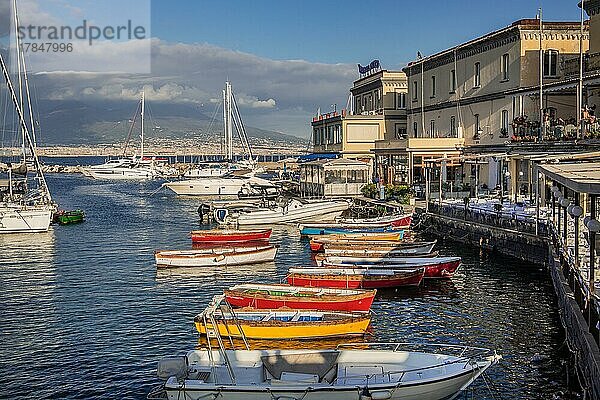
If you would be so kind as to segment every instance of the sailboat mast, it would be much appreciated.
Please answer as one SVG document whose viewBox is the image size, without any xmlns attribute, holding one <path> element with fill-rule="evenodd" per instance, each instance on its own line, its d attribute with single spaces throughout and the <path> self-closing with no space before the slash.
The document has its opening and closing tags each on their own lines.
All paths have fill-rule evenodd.
<svg viewBox="0 0 600 400">
<path fill-rule="evenodd" d="M 228 146 L 227 141 L 227 108 L 226 93 L 226 89 L 222 90 L 223 102 L 223 125 L 224 129 L 223 132 L 223 136 L 222 147 L 224 144 L 224 149 L 222 148 L 223 157 L 226 159 L 227 157 L 227 150 Z"/>
<path fill-rule="evenodd" d="M 232 114 L 232 95 L 231 84 L 227 80 L 225 91 L 225 108 L 224 112 L 226 113 L 225 122 L 226 147 L 227 157 L 228 160 L 233 161 L 233 143 L 232 145 L 233 137 Z"/>
<path fill-rule="evenodd" d="M 0 53 L 0 67 L 4 76 L 12 100 L 23 132 L 24 140 L 24 146 L 28 145 L 30 151 L 32 155 L 35 168 L 40 181 L 40 185 L 42 188 L 46 198 L 50 203 L 51 199 L 51 196 L 47 186 L 39 159 L 35 150 L 35 146 L 30 136 L 29 131 L 24 118 L 24 114 L 20 105 L 20 103 L 10 79 L 10 76 L 2 55 Z"/>
<path fill-rule="evenodd" d="M 543 47 L 543 30 L 542 7 L 539 10 L 539 98 L 540 132 L 540 140 L 542 140 L 545 135 L 544 107 L 543 102 L 543 58 L 544 54 Z"/>
<path fill-rule="evenodd" d="M 18 88 L 19 94 L 18 98 L 20 109 L 23 110 L 23 99 L 22 76 L 22 66 L 20 53 L 21 53 L 19 30 L 19 24 L 17 8 L 17 4 L 16 0 L 13 0 L 13 8 L 15 43 L 15 55 L 17 63 L 17 70 Z M 22 144 L 22 151 L 23 163 L 26 163 L 26 143 L 25 132 L 21 128 Z"/>
<path fill-rule="evenodd" d="M 141 143 L 140 158 L 140 162 L 143 158 L 144 156 L 144 124 L 145 104 L 145 93 L 146 92 L 142 91 L 141 100 Z"/>
</svg>

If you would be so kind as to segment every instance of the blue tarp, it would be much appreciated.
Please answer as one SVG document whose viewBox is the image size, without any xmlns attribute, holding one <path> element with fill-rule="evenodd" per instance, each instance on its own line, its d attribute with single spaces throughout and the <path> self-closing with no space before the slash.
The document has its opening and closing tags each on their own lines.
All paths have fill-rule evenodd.
<svg viewBox="0 0 600 400">
<path fill-rule="evenodd" d="M 338 153 L 312 153 L 310 154 L 300 155 L 298 158 L 298 162 L 304 162 L 313 161 L 321 159 L 336 159 L 342 156 Z"/>
</svg>

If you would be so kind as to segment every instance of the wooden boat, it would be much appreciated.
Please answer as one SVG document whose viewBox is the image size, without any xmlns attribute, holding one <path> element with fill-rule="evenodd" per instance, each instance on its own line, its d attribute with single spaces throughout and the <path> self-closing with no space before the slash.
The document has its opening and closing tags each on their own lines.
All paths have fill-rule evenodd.
<svg viewBox="0 0 600 400">
<path fill-rule="evenodd" d="M 351 233 L 392 233 L 402 229 L 401 228 L 397 228 L 390 225 L 382 227 L 346 227 L 334 224 L 314 224 L 317 226 L 311 227 L 306 227 L 301 224 L 300 232 L 301 236 L 312 236 L 323 235 Z"/>
<path fill-rule="evenodd" d="M 332 235 L 328 235 L 310 238 L 310 249 L 313 251 L 322 251 L 325 245 L 329 244 L 334 245 L 341 245 L 352 246 L 356 245 L 363 246 L 391 247 L 398 246 L 404 239 L 400 235 L 378 234 L 366 235 L 358 233 L 359 234 Z"/>
<path fill-rule="evenodd" d="M 400 214 L 402 215 L 397 215 L 363 219 L 343 219 L 337 218 L 335 223 L 324 223 L 320 222 L 316 223 L 303 223 L 299 225 L 299 228 L 302 232 L 305 228 L 307 232 L 311 229 L 319 230 L 320 229 L 346 229 L 350 230 L 355 229 L 361 230 L 362 229 L 366 230 L 371 229 L 376 230 L 376 228 L 389 229 L 409 228 L 412 220 L 412 214 Z"/>
<path fill-rule="evenodd" d="M 290 268 L 287 277 L 287 281 L 289 285 L 316 287 L 377 289 L 378 288 L 409 286 L 418 286 L 424 277 L 425 269 L 421 268 L 399 270 L 387 269 L 335 268 Z"/>
<path fill-rule="evenodd" d="M 203 335 L 215 328 L 212 322 L 216 323 L 219 334 L 223 337 L 240 337 L 244 336 L 249 339 L 300 339 L 353 336 L 360 336 L 364 335 L 370 323 L 370 313 L 346 313 L 327 311 L 277 309 L 271 310 L 245 309 L 237 309 L 234 313 L 230 311 L 214 312 L 212 320 L 204 313 L 197 315 L 194 320 L 198 332 Z"/>
<path fill-rule="evenodd" d="M 367 253 L 359 255 L 349 252 L 348 253 L 344 252 L 337 254 L 333 255 L 329 255 L 324 253 L 318 253 L 314 254 L 314 259 L 318 266 L 320 266 L 324 260 L 328 259 L 332 257 L 343 258 L 347 258 L 352 260 L 361 259 L 369 259 L 382 260 L 383 263 L 385 260 L 393 258 L 402 258 L 406 259 L 413 258 L 422 258 L 439 257 L 439 251 L 434 251 L 434 252 L 423 254 L 390 255 L 386 254 L 374 253 Z"/>
<path fill-rule="evenodd" d="M 60 225 L 66 225 L 83 222 L 85 218 L 85 214 L 82 210 L 78 210 L 66 211 L 62 210 L 55 213 L 53 218 L 54 222 Z"/>
<path fill-rule="evenodd" d="M 341 224 L 350 225 L 357 225 L 380 226 L 384 226 L 388 224 L 394 227 L 403 227 L 407 228 L 411 226 L 413 213 L 406 213 L 408 214 L 403 214 L 373 218 L 356 219 L 348 218 L 338 220 Z"/>
<path fill-rule="evenodd" d="M 269 239 L 273 229 L 251 230 L 246 231 L 242 230 L 235 230 L 215 229 L 213 230 L 196 230 L 191 232 L 192 243 L 236 243 L 260 241 Z"/>
<path fill-rule="evenodd" d="M 357 257 L 353 258 L 347 257 L 327 257 L 321 262 L 321 266 L 327 268 L 358 268 L 391 269 L 395 270 L 402 269 L 425 268 L 425 273 L 424 278 L 451 278 L 457 270 L 461 264 L 461 257 L 410 258 L 387 258 L 381 261 L 376 261 L 379 259 Z"/>
<path fill-rule="evenodd" d="M 322 247 L 324 254 L 328 255 L 351 254 L 358 255 L 369 254 L 376 254 L 394 256 L 414 255 L 431 253 L 437 241 L 433 241 L 431 242 L 413 242 L 407 243 L 401 242 L 394 245 L 381 245 L 383 242 L 376 243 L 366 242 L 361 243 L 355 242 L 351 244 L 324 244 Z"/>
<path fill-rule="evenodd" d="M 369 311 L 377 290 L 359 290 L 299 287 L 280 284 L 239 284 L 224 291 L 225 299 L 230 305 L 237 307 L 253 307 L 259 309 L 275 309 L 283 307 L 294 309 L 305 309 L 355 312 L 360 311 L 364 312 Z"/>
<path fill-rule="evenodd" d="M 277 247 L 270 245 L 258 246 L 226 248 L 200 249 L 165 251 L 157 251 L 155 254 L 155 259 L 158 267 L 195 267 L 218 266 L 252 264 L 273 261 L 276 255 Z"/>
<path fill-rule="evenodd" d="M 341 240 L 364 241 L 393 241 L 398 242 L 404 239 L 404 230 L 394 232 L 383 233 L 373 232 L 347 233 L 338 233 L 334 234 L 318 235 L 312 238 L 316 242 L 336 242 Z"/>
<path fill-rule="evenodd" d="M 336 349 L 322 350 L 306 349 L 231 350 L 215 349 L 192 350 L 183 356 L 163 358 L 158 364 L 157 373 L 163 383 L 149 394 L 147 398 L 183 399 L 190 400 L 213 399 L 231 400 L 235 399 L 254 400 L 297 399 L 307 400 L 382 399 L 438 400 L 455 398 L 491 366 L 502 358 L 491 350 L 464 346 L 441 344 L 436 345 L 400 343 L 358 343 L 341 345 Z"/>
</svg>

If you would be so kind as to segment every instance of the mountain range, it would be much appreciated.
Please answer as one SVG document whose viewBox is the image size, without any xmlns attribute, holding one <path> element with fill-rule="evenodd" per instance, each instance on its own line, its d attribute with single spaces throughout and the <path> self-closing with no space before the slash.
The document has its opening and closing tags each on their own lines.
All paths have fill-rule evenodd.
<svg viewBox="0 0 600 400">
<path fill-rule="evenodd" d="M 120 143 L 126 140 L 138 103 L 134 101 L 111 101 L 41 100 L 34 106 L 38 114 L 35 119 L 39 121 L 36 129 L 41 133 L 37 135 L 38 144 L 42 146 L 57 145 L 89 145 L 113 143 Z M 222 113 L 217 113 L 214 119 L 200 111 L 200 106 L 189 103 L 154 103 L 150 104 L 146 103 L 145 136 L 149 141 L 162 140 L 193 139 L 201 143 L 220 143 L 223 130 Z M 271 144 L 280 146 L 301 147 L 306 145 L 305 139 L 283 133 L 245 126 L 251 144 Z M 14 117 L 3 118 L 5 131 L 14 131 Z M 132 139 L 139 135 L 140 119 L 137 115 L 137 121 L 132 134 Z"/>
</svg>

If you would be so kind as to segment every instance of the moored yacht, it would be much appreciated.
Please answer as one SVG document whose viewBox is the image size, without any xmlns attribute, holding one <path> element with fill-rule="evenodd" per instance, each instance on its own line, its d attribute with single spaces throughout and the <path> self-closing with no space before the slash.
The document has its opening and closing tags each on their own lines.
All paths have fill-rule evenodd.
<svg viewBox="0 0 600 400">
<path fill-rule="evenodd" d="M 297 198 L 293 198 L 287 200 L 284 204 L 268 208 L 261 208 L 254 210 L 239 210 L 231 212 L 225 208 L 215 210 L 214 215 L 216 221 L 221 224 L 226 225 L 245 225 L 276 224 L 311 221 L 331 221 L 338 217 L 351 206 L 347 200 L 308 200 Z"/>
<path fill-rule="evenodd" d="M 168 399 L 186 399 L 195 400 L 211 398 L 261 400 L 286 399 L 321 400 L 353 399 L 438 400 L 454 398 L 468 387 L 487 369 L 502 358 L 494 352 L 486 349 L 461 346 L 382 343 L 360 343 L 355 345 L 340 345 L 337 349 L 321 350 L 286 350 L 280 349 L 258 350 L 241 350 L 205 349 L 189 351 L 184 357 L 171 357 L 161 360 L 158 365 L 158 377 L 166 380 L 164 384 L 151 394 L 149 398 L 163 394 Z"/>
<path fill-rule="evenodd" d="M 140 156 L 126 157 L 110 160 L 103 164 L 92 166 L 83 170 L 84 175 L 89 176 L 95 179 L 118 180 L 148 180 L 153 179 L 162 175 L 157 162 L 153 159 L 144 157 L 144 125 L 145 103 L 145 97 L 144 92 L 142 92 L 138 110 L 141 110 L 141 133 L 140 137 L 141 141 Z M 133 123 L 136 123 L 134 118 Z"/>
<path fill-rule="evenodd" d="M 52 214 L 56 210 L 56 206 L 53 202 L 36 152 L 35 131 L 36 124 L 33 118 L 27 75 L 27 70 L 18 37 L 16 47 L 19 78 L 18 97 L 17 92 L 11 81 L 9 73 L 2 54 L 0 54 L 0 64 L 5 81 L 8 93 L 13 103 L 19 126 L 19 132 L 22 142 L 22 152 L 19 164 L 15 166 L 11 163 L 0 163 L 0 174 L 6 174 L 6 179 L 0 180 L 0 233 L 27 233 L 44 232 L 48 230 L 52 219 Z M 13 17 L 16 22 L 16 2 Z M 30 121 L 26 121 L 25 115 L 26 110 L 28 115 Z M 34 174 L 29 174 L 30 169 L 34 169 Z"/>
</svg>

